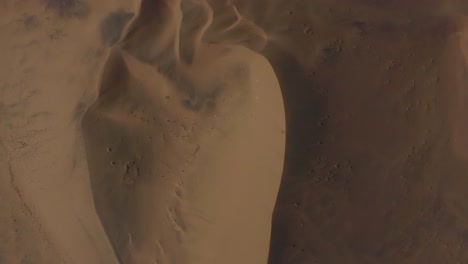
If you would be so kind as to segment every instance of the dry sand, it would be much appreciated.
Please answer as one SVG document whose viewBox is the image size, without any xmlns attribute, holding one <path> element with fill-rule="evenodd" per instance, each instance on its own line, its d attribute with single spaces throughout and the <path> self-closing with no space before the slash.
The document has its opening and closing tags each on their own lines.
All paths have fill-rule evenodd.
<svg viewBox="0 0 468 264">
<path fill-rule="evenodd" d="M 267 263 L 272 215 L 282 171 L 285 143 L 285 117 L 280 87 L 271 66 L 263 56 L 236 43 L 209 43 L 201 39 L 213 19 L 213 11 L 206 3 L 194 1 L 147 1 L 139 3 L 108 1 L 89 3 L 73 1 L 6 2 L 3 14 L 11 16 L 2 23 L 3 49 L 8 52 L 2 71 L 4 82 L 2 111 L 6 113 L 2 129 L 5 184 L 2 229 L 7 235 L 1 245 L 0 263 L 226 263 Z"/>
<path fill-rule="evenodd" d="M 467 4 L 460 0 L 383 1 L 299 0 L 102 0 L 26 0 L 0 0 L 0 49 L 3 53 L 0 74 L 0 264 L 33 263 L 262 264 L 468 263 L 468 168 L 467 79 L 468 39 Z"/>
</svg>

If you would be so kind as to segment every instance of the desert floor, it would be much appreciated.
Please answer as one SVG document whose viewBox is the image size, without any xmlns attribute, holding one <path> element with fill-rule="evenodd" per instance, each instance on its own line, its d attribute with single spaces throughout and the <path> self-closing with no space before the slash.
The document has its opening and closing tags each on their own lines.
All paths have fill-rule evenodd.
<svg viewBox="0 0 468 264">
<path fill-rule="evenodd" d="M 467 98 L 468 5 L 461 0 L 357 1 L 333 0 L 101 0 L 0 0 L 0 49 L 3 55 L 0 65 L 0 264 L 40 263 L 261 264 L 361 264 L 468 263 L 468 111 L 464 105 Z"/>
</svg>

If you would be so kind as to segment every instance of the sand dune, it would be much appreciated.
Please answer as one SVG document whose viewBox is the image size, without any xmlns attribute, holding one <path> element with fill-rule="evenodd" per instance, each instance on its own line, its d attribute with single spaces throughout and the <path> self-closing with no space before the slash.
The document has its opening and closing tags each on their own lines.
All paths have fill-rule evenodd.
<svg viewBox="0 0 468 264">
<path fill-rule="evenodd" d="M 280 89 L 272 69 L 266 59 L 243 47 L 203 43 L 201 38 L 211 19 L 208 6 L 203 6 L 194 2 L 182 11 L 195 13 L 206 22 L 199 23 L 198 28 L 186 29 L 194 21 L 185 17 L 176 2 L 143 1 L 139 13 L 131 23 L 121 43 L 112 48 L 103 73 L 98 99 L 82 118 L 92 189 L 97 212 L 118 258 L 123 263 L 239 263 L 265 263 L 267 259 L 271 217 L 281 175 L 284 156 L 284 115 Z"/>
<path fill-rule="evenodd" d="M 284 155 L 285 121 L 280 89 L 270 64 L 260 55 L 234 42 L 210 43 L 201 40 L 212 19 L 211 7 L 197 2 L 179 4 L 160 1 L 144 1 L 137 4 L 105 2 L 101 4 L 67 1 L 47 1 L 46 5 L 34 3 L 8 7 L 10 12 L 27 13 L 16 27 L 25 26 L 24 33 L 5 45 L 28 45 L 28 52 L 37 58 L 32 63 L 25 54 L 19 62 L 21 71 L 14 71 L 19 81 L 29 75 L 34 82 L 24 87 L 27 98 L 29 104 L 11 122 L 25 121 L 23 126 L 4 123 L 7 135 L 5 167 L 12 190 L 6 189 L 5 194 L 16 203 L 16 214 L 22 212 L 23 230 L 32 229 L 30 245 L 18 235 L 12 237 L 21 248 L 10 253 L 9 247 L 2 248 L 2 262 L 13 263 L 30 260 L 35 263 L 237 263 L 241 258 L 244 263 L 267 262 L 271 217 L 281 175 Z M 11 111 L 15 110 L 17 97 L 11 96 Z M 201 13 L 203 20 L 191 28 Z M 4 230 L 11 230 L 14 225 L 5 223 Z M 38 67 L 40 61 L 47 61 L 47 67 Z M 4 34 L 18 28 L 6 27 Z"/>
<path fill-rule="evenodd" d="M 0 50 L 4 51 L 0 70 L 0 263 L 116 263 L 199 264 L 422 263 L 465 263 L 468 259 L 466 200 L 467 147 L 466 74 L 468 4 L 460 0 L 391 1 L 288 0 L 260 1 L 236 0 L 37 0 L 21 1 L 0 1 Z"/>
</svg>

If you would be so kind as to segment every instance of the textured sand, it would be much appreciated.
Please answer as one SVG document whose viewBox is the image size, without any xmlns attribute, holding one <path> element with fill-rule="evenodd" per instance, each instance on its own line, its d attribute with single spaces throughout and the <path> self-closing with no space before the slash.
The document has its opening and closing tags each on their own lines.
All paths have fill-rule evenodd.
<svg viewBox="0 0 468 264">
<path fill-rule="evenodd" d="M 195 1 L 146 1 L 139 3 L 104 1 L 100 4 L 71 1 L 55 1 L 5 4 L 5 14 L 22 17 L 5 19 L 2 35 L 13 34 L 13 39 L 4 41 L 5 49 L 13 52 L 7 60 L 15 64 L 4 64 L 5 91 L 12 95 L 4 100 L 8 122 L 3 122 L 5 166 L 5 212 L 2 230 L 9 232 L 1 246 L 1 263 L 141 263 L 267 263 L 270 239 L 271 217 L 279 186 L 284 157 L 285 139 L 285 117 L 280 87 L 272 68 L 266 59 L 259 54 L 233 41 L 211 43 L 201 39 L 213 19 L 213 10 L 208 4 Z M 236 23 L 231 28 L 221 27 L 210 34 L 238 29 Z M 16 90 L 8 85 L 25 81 Z"/>
<path fill-rule="evenodd" d="M 382 1 L 300 0 L 249 1 L 245 0 L 106 0 L 100 1 L 56 0 L 0 1 L 0 48 L 3 52 L 0 74 L 0 263 L 106 263 L 281 264 L 468 263 L 468 180 L 468 127 L 466 61 L 468 54 L 468 5 L 463 0 Z"/>
<path fill-rule="evenodd" d="M 175 3 L 165 4 L 152 1 L 143 1 L 139 16 L 131 23 L 121 43 L 112 48 L 105 66 L 97 100 L 87 111 L 83 119 L 83 128 L 90 171 L 91 186 L 98 214 L 119 260 L 125 263 L 218 263 L 267 263 L 271 216 L 279 185 L 284 157 L 285 121 L 281 92 L 274 73 L 266 59 L 244 47 L 202 43 L 199 38 L 211 20 L 208 7 L 192 4 L 181 9 Z M 187 29 L 193 21 L 190 16 L 193 11 L 204 19 L 195 28 Z M 181 45 L 180 28 L 194 33 Z"/>
</svg>

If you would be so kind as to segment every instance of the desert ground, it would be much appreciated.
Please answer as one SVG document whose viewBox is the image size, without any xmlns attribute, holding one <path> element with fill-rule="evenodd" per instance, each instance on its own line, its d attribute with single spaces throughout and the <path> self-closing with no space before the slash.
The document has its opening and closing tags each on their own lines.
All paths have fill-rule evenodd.
<svg viewBox="0 0 468 264">
<path fill-rule="evenodd" d="M 5 0 L 0 2 L 0 111 L 0 264 L 32 263 L 121 264 L 415 264 L 468 263 L 468 109 L 464 109 L 468 83 L 468 4 L 461 0 L 355 1 L 335 0 Z"/>
</svg>

